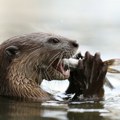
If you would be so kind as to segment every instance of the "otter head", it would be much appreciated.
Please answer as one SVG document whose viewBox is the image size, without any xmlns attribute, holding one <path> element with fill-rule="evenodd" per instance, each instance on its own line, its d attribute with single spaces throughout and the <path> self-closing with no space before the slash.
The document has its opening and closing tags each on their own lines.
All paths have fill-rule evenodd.
<svg viewBox="0 0 120 120">
<path fill-rule="evenodd" d="M 31 34 L 12 38 L 4 42 L 0 47 L 0 80 L 3 82 L 0 82 L 1 86 L 3 86 L 0 91 L 5 91 L 9 93 L 11 89 L 10 88 L 10 86 L 15 85 L 13 86 L 22 85 L 23 88 L 26 84 L 35 85 L 36 83 L 39 84 L 42 82 L 42 79 L 52 80 L 53 79 L 65 79 L 70 76 L 69 75 L 69 70 L 65 69 L 64 70 L 63 58 L 70 58 L 76 51 L 78 47 L 78 45 L 75 41 L 59 36 L 51 34 L 43 33 L 33 33 L 35 34 Z M 8 91 L 5 90 L 5 85 L 10 89 Z M 17 89 L 17 86 L 16 88 L 13 89 Z"/>
</svg>

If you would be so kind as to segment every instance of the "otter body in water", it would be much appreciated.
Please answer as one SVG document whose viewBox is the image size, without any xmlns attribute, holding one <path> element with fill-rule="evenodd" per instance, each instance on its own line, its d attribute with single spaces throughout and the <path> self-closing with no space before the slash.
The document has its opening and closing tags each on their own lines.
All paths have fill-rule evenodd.
<svg viewBox="0 0 120 120">
<path fill-rule="evenodd" d="M 65 79 L 69 77 L 69 70 L 65 70 L 62 61 L 63 58 L 70 58 L 76 51 L 78 47 L 78 45 L 75 41 L 59 36 L 51 34 L 43 33 L 33 33 L 31 34 L 25 35 L 17 37 L 12 37 L 14 38 L 9 39 L 0 45 L 0 95 L 2 96 L 15 97 L 15 98 L 28 99 L 35 101 L 39 101 L 48 100 L 52 98 L 53 97 L 39 87 L 43 79 L 51 80 L 54 79 L 61 79 L 59 80 Z"/>
</svg>

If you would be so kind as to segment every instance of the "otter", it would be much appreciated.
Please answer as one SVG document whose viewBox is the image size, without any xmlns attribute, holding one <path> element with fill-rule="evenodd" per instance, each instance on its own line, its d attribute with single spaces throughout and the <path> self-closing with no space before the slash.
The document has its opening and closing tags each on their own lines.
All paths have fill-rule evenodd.
<svg viewBox="0 0 120 120">
<path fill-rule="evenodd" d="M 51 95 L 45 91 L 40 87 L 40 85 L 43 80 L 43 79 L 50 80 L 56 79 L 63 80 L 69 77 L 69 72 L 70 70 L 64 68 L 63 62 L 63 58 L 69 58 L 75 53 L 79 46 L 79 45 L 75 40 L 71 40 L 64 37 L 52 34 L 46 33 L 33 33 L 29 34 L 15 37 L 13 37 L 4 42 L 0 45 L 0 95 L 9 97 L 16 98 L 31 100 L 40 102 L 48 100 L 53 99 L 52 95 Z"/>
</svg>

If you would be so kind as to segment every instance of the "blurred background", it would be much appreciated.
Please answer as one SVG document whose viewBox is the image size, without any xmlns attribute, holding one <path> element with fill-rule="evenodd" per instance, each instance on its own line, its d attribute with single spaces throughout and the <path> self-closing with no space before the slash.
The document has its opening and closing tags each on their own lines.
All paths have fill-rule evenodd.
<svg viewBox="0 0 120 120">
<path fill-rule="evenodd" d="M 0 0 L 0 41 L 3 41 L 13 36 L 29 33 L 36 32 L 49 32 L 61 35 L 70 38 L 78 40 L 79 41 L 81 50 L 88 51 L 86 50 L 92 51 L 99 52 L 104 55 L 108 58 L 115 57 L 120 57 L 119 52 L 120 54 L 120 0 Z"/>
</svg>

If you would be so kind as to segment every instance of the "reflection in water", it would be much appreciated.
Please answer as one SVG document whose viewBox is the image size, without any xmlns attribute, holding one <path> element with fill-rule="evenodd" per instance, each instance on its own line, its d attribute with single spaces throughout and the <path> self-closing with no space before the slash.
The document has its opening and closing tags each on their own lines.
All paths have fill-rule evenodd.
<svg viewBox="0 0 120 120">
<path fill-rule="evenodd" d="M 70 120 L 95 120 L 93 119 L 98 120 L 105 120 L 101 115 L 100 117 L 100 113 L 105 111 L 102 109 L 104 109 L 103 104 L 99 103 L 93 103 L 95 102 L 91 103 L 87 103 L 75 104 L 71 104 L 68 112 L 67 116 L 69 119 Z M 101 111 L 102 110 L 104 111 Z"/>
<path fill-rule="evenodd" d="M 19 101 L 15 101 L 5 98 L 0 97 L 0 120 L 8 120 L 6 119 L 13 120 L 29 120 L 27 119 L 32 120 L 55 120 L 59 119 L 63 120 L 63 118 L 67 118 L 64 116 L 66 116 L 66 112 L 64 111 L 64 107 L 63 109 L 58 107 L 52 107 L 42 106 L 41 103 L 32 103 Z"/>
<path fill-rule="evenodd" d="M 89 112 L 81 113 L 77 112 L 79 113 L 75 112 L 77 113 L 70 113 L 72 112 L 68 113 L 67 118 L 68 116 L 69 120 L 105 120 L 102 116 L 101 117 L 99 112 Z"/>
<path fill-rule="evenodd" d="M 40 116 L 43 112 L 44 110 L 41 109 L 40 104 L 41 103 L 33 103 L 35 104 L 31 103 L 19 102 L 10 100 L 5 98 L 0 98 L 0 107 L 1 105 L 0 110 L 0 119 L 3 120 L 4 117 L 4 120 L 9 118 L 9 119 L 13 120 L 17 119 L 24 120 L 27 118 L 31 119 L 32 120 L 33 118 L 37 119 L 41 117 Z"/>
<path fill-rule="evenodd" d="M 5 98 L 0 97 L 0 120 L 5 120 L 9 119 L 14 120 L 27 120 L 25 119 L 34 120 L 82 120 L 94 120 L 92 119 L 96 118 L 96 120 L 105 120 L 101 115 L 100 117 L 100 113 L 104 113 L 105 112 L 100 110 L 104 109 L 103 104 L 99 103 L 85 103 L 73 104 L 75 103 L 69 104 L 69 106 L 66 105 L 68 104 L 61 104 L 54 101 L 50 102 L 45 106 L 45 105 L 41 105 L 41 103 L 34 103 L 15 101 Z M 74 109 L 77 109 L 75 112 Z M 60 106 L 62 107 L 59 107 Z M 91 111 L 92 110 L 94 111 Z"/>
</svg>

